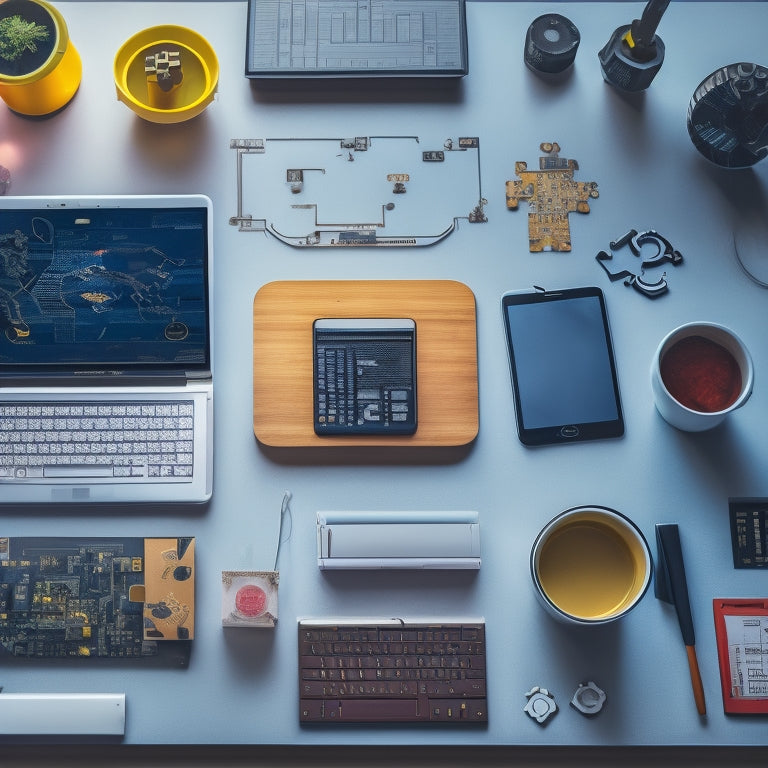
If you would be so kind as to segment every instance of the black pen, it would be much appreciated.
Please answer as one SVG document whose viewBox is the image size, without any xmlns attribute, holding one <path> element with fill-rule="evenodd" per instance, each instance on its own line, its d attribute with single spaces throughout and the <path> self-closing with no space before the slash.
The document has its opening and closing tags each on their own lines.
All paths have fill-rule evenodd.
<svg viewBox="0 0 768 768">
<path fill-rule="evenodd" d="M 703 687 L 695 649 L 695 638 L 678 525 L 674 524 L 656 524 L 657 559 L 654 590 L 657 598 L 675 606 L 683 639 L 686 649 L 694 697 L 698 713 L 702 715 L 707 714 Z"/>
</svg>

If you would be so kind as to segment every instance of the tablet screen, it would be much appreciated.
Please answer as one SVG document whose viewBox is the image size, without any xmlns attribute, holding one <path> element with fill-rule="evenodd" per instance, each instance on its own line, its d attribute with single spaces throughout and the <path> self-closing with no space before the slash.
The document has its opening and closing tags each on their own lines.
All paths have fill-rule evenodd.
<svg viewBox="0 0 768 768">
<path fill-rule="evenodd" d="M 624 428 L 614 361 L 604 300 L 600 289 L 589 287 L 563 290 L 505 294 L 502 301 L 509 350 L 519 436 L 523 444 L 534 445 L 621 436 Z"/>
</svg>

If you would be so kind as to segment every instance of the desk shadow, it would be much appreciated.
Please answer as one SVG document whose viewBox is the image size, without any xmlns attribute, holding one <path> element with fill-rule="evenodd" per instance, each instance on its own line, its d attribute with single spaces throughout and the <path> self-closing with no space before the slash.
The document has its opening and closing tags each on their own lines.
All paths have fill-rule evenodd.
<svg viewBox="0 0 768 768">
<path fill-rule="evenodd" d="M 57 755 L 56 762 L 61 759 L 59 749 L 69 745 L 77 745 L 78 753 L 82 749 L 97 745 L 120 745 L 124 739 L 124 735 L 108 736 L 80 735 L 35 735 L 17 736 L 4 735 L 0 736 L 0 745 L 26 745 L 26 749 L 33 745 L 40 748 L 55 747 L 56 751 L 51 753 Z M 64 765 L 60 761 L 58 765 Z"/>
<path fill-rule="evenodd" d="M 731 169 L 717 166 L 696 153 L 696 165 L 693 170 L 707 186 L 712 187 L 720 197 L 720 205 L 727 211 L 733 238 L 733 255 L 747 276 L 762 287 L 768 287 L 768 254 L 765 245 L 768 234 L 768 185 L 755 168 Z"/>
<path fill-rule="evenodd" d="M 534 87 L 541 87 L 543 92 L 553 94 L 558 91 L 563 91 L 573 82 L 575 68 L 571 66 L 565 70 L 557 73 L 550 73 L 534 70 L 528 67 L 531 77 L 530 85 Z"/>
<path fill-rule="evenodd" d="M 433 595 L 437 592 L 447 592 L 458 599 L 462 595 L 468 600 L 473 599 L 473 593 L 475 589 L 479 571 L 475 569 L 460 570 L 440 569 L 373 569 L 364 571 L 365 579 L 359 579 L 360 571 L 340 570 L 321 570 L 322 578 L 341 596 L 361 593 L 365 594 L 374 591 L 385 591 L 391 595 L 401 593 L 411 602 L 419 597 L 414 598 L 414 588 L 418 589 L 420 593 Z M 409 614 L 410 610 L 404 609 L 404 613 Z"/>
<path fill-rule="evenodd" d="M 696 474 L 700 483 L 709 488 L 711 496 L 728 497 L 733 487 L 762 487 L 764 483 L 764 469 L 759 458 L 746 452 L 739 437 L 738 416 L 732 419 L 728 418 L 715 428 L 702 432 L 686 432 L 672 428 L 670 438 L 676 445 L 679 456 L 697 465 Z"/>
<path fill-rule="evenodd" d="M 0 517 L 6 514 L 13 515 L 18 518 L 39 520 L 47 517 L 60 520 L 65 514 L 69 523 L 77 519 L 104 518 L 105 514 L 112 516 L 125 516 L 131 519 L 149 519 L 156 520 L 159 516 L 178 517 L 186 521 L 201 518 L 207 514 L 210 506 L 210 500 L 204 503 L 130 502 L 101 503 L 60 501 L 30 504 L 7 504 L 0 501 Z"/>
<path fill-rule="evenodd" d="M 295 80 L 252 80 L 250 84 L 253 102 L 258 105 L 301 104 L 335 105 L 350 104 L 416 104 L 421 105 L 432 104 L 461 105 L 464 101 L 464 85 L 462 79 L 448 78 L 405 79 L 399 78 L 364 79 L 348 78 L 324 78 L 314 80 L 302 78 Z"/>
<path fill-rule="evenodd" d="M 548 660 L 544 669 L 533 670 L 530 685 L 545 688 L 555 697 L 561 716 L 582 717 L 569 703 L 580 685 L 592 682 L 606 693 L 606 702 L 603 710 L 591 716 L 596 730 L 614 736 L 624 721 L 620 703 L 628 694 L 622 683 L 622 670 L 627 663 L 623 646 L 624 627 L 621 620 L 594 627 L 583 627 L 567 625 L 545 615 L 538 626 L 540 657 Z M 565 690 L 551 690 L 551 679 L 572 680 L 572 687 Z"/>
<path fill-rule="evenodd" d="M 197 177 L 199 165 L 211 138 L 210 124 L 207 118 L 208 113 L 204 112 L 194 118 L 180 123 L 170 124 L 153 123 L 138 117 L 135 118 L 132 128 L 132 143 L 131 150 L 152 176 L 159 172 L 175 177 Z M 140 168 L 134 168 L 133 174 L 140 172 Z"/>
<path fill-rule="evenodd" d="M 274 667 L 274 652 L 276 639 L 276 629 L 260 629 L 236 627 L 222 627 L 227 657 L 240 673 L 255 677 L 262 677 Z"/>
<path fill-rule="evenodd" d="M 756 214 L 765 217 L 768 193 L 755 167 L 737 169 L 719 166 L 709 161 L 694 149 L 691 163 L 693 171 L 721 194 L 723 204 L 729 209 L 736 220 L 753 218 Z"/>
<path fill-rule="evenodd" d="M 753 167 L 738 169 L 725 169 L 706 161 L 706 174 L 711 177 L 712 181 L 723 194 L 725 199 L 733 208 L 737 212 L 759 213 L 765 217 L 768 192 L 765 181 L 758 172 L 759 168 Z"/>
<path fill-rule="evenodd" d="M 618 128 L 615 138 L 622 148 L 622 153 L 628 157 L 639 157 L 650 156 L 658 151 L 656 134 L 648 126 L 648 117 L 646 107 L 646 91 L 632 92 L 624 91 L 603 81 L 601 87 L 596 83 L 595 88 L 602 87 L 604 91 L 604 114 L 612 116 L 612 121 Z"/>
<path fill-rule="evenodd" d="M 146 671 L 162 670 L 166 672 L 181 671 L 186 670 L 190 665 L 194 651 L 194 641 L 181 641 L 172 640 L 156 642 L 156 652 L 151 655 L 117 656 L 84 656 L 80 657 L 54 656 L 20 656 L 17 648 L 12 652 L 4 647 L 0 648 L 0 667 L 16 670 L 29 670 L 30 680 L 32 675 L 52 674 L 77 676 L 83 673 L 101 673 L 107 671 L 139 675 Z M 122 650 L 113 645 L 115 652 Z"/>
<path fill-rule="evenodd" d="M 613 678 L 621 651 L 623 627 L 621 620 L 591 627 L 569 625 L 546 616 L 541 621 L 542 638 L 541 647 L 547 647 L 547 656 L 550 660 L 550 666 L 578 681 L 593 679 L 599 684 L 599 677 Z"/>
<path fill-rule="evenodd" d="M 466 445 L 450 447 L 416 447 L 398 446 L 389 448 L 385 446 L 358 446 L 318 447 L 310 448 L 292 447 L 278 448 L 265 445 L 257 440 L 257 444 L 261 453 L 269 460 L 285 466 L 335 466 L 339 465 L 356 466 L 442 466 L 461 462 L 471 454 L 474 446 L 474 441 Z"/>
</svg>

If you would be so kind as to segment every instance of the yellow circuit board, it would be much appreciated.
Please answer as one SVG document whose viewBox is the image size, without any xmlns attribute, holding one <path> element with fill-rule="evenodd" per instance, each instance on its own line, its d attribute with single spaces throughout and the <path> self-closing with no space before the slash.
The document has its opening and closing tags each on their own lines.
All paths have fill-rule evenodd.
<svg viewBox="0 0 768 768">
<path fill-rule="evenodd" d="M 596 182 L 576 182 L 573 177 L 578 165 L 576 160 L 559 157 L 559 144 L 546 142 L 539 146 L 544 155 L 539 158 L 539 170 L 527 171 L 527 163 L 521 160 L 515 163 L 515 172 L 519 179 L 506 181 L 506 204 L 508 209 L 516 210 L 521 200 L 528 201 L 529 250 L 533 252 L 550 251 L 571 251 L 571 240 L 568 216 L 570 212 L 586 213 L 590 212 L 589 199 L 599 196 Z"/>
</svg>

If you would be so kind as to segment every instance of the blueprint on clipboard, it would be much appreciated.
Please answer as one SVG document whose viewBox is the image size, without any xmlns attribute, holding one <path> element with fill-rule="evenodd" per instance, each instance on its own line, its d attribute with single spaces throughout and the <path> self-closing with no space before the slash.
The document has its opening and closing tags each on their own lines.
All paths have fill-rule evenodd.
<svg viewBox="0 0 768 768">
<path fill-rule="evenodd" d="M 728 641 L 728 651 L 732 689 L 731 692 L 734 697 L 742 698 L 763 699 L 768 698 L 768 615 L 726 615 L 724 619 Z"/>
</svg>

